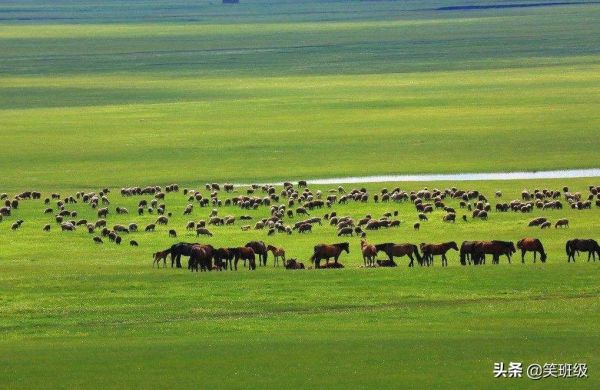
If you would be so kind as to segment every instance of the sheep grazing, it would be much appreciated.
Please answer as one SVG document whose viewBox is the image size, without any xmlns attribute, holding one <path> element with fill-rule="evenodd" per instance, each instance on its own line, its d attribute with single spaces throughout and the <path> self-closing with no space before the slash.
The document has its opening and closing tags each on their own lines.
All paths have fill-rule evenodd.
<svg viewBox="0 0 600 390">
<path fill-rule="evenodd" d="M 353 234 L 353 228 L 351 227 L 344 227 L 340 229 L 339 229 L 337 234 L 339 237 L 344 236 L 352 236 Z"/>
<path fill-rule="evenodd" d="M 541 217 L 539 217 L 532 220 L 528 223 L 528 226 L 531 227 L 539 226 L 548 221 L 547 218 Z"/>
<path fill-rule="evenodd" d="M 69 222 L 62 222 L 60 226 L 62 231 L 74 231 L 76 230 L 75 225 Z"/>
<path fill-rule="evenodd" d="M 415 223 L 413 226 L 414 230 L 419 230 L 420 228 L 420 223 Z"/>
<path fill-rule="evenodd" d="M 170 229 L 168 233 L 169 233 L 169 237 L 171 237 L 176 238 L 177 236 L 177 234 L 175 230 L 174 229 Z"/>
<path fill-rule="evenodd" d="M 214 235 L 207 229 L 205 228 L 198 228 L 196 231 L 196 236 L 205 235 L 211 237 Z"/>
<path fill-rule="evenodd" d="M 46 232 L 50 231 L 51 227 L 51 225 L 50 224 L 46 224 L 43 228 L 43 231 L 47 231 Z"/>
<path fill-rule="evenodd" d="M 138 247 L 139 246 L 137 241 L 134 240 L 130 240 L 130 246 Z"/>
<path fill-rule="evenodd" d="M 455 223 L 456 218 L 456 214 L 452 213 L 450 213 L 443 216 L 443 222 L 450 222 Z"/>
<path fill-rule="evenodd" d="M 564 227 L 569 227 L 569 220 L 567 219 L 559 219 L 555 224 L 555 228 Z"/>
<path fill-rule="evenodd" d="M 96 236 L 94 238 L 93 236 L 93 241 L 97 244 L 103 244 L 103 241 L 100 237 Z"/>
</svg>

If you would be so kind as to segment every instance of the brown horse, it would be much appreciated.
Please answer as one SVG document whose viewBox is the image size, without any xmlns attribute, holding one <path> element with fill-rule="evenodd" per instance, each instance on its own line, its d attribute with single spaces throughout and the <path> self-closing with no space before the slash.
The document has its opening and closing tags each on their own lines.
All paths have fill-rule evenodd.
<svg viewBox="0 0 600 390">
<path fill-rule="evenodd" d="M 279 265 L 279 258 L 281 257 L 283 261 L 283 265 L 285 266 L 286 262 L 285 254 L 285 250 L 282 248 L 278 248 L 271 245 L 267 245 L 267 251 L 271 251 L 273 253 L 274 257 L 274 267 Z"/>
<path fill-rule="evenodd" d="M 600 260 L 600 247 L 597 241 L 590 239 L 574 239 L 567 241 L 566 246 L 566 251 L 568 258 L 568 262 L 575 261 L 575 255 L 579 252 L 588 252 L 588 262 L 592 257 L 595 262 L 597 253 Z"/>
<path fill-rule="evenodd" d="M 320 268 L 320 261 L 325 259 L 329 265 L 329 259 L 334 258 L 334 263 L 337 264 L 339 257 L 343 251 L 349 254 L 349 245 L 348 241 L 343 243 L 329 244 L 320 244 L 315 246 L 314 249 L 313 254 L 310 259 L 312 263 L 315 263 L 315 268 Z"/>
<path fill-rule="evenodd" d="M 212 271 L 212 261 L 214 249 L 211 245 L 202 245 L 198 244 L 193 246 L 190 250 L 190 254 L 189 267 L 192 272 L 194 271 L 198 272 L 199 267 L 201 272 L 208 271 Z"/>
<path fill-rule="evenodd" d="M 298 259 L 290 259 L 286 262 L 284 262 L 284 265 L 286 269 L 292 269 L 290 270 L 301 269 L 306 269 L 303 263 L 296 260 Z"/>
<path fill-rule="evenodd" d="M 517 244 L 517 248 L 521 250 L 522 256 L 522 263 L 524 263 L 524 257 L 526 252 L 530 251 L 534 252 L 534 264 L 536 261 L 536 256 L 538 251 L 541 256 L 541 260 L 543 263 L 546 261 L 547 257 L 542 244 L 540 240 L 536 238 L 524 238 L 519 240 Z"/>
<path fill-rule="evenodd" d="M 160 261 L 163 260 L 163 268 L 165 268 L 168 255 L 172 252 L 168 249 L 163 251 L 157 252 L 153 254 L 153 269 L 155 264 L 156 264 L 158 269 Z"/>
<path fill-rule="evenodd" d="M 499 264 L 499 257 L 506 254 L 509 264 L 511 263 L 511 255 L 515 253 L 516 250 L 513 242 L 495 240 L 493 241 L 481 241 L 475 242 L 472 248 L 471 255 L 472 259 L 475 264 L 485 264 L 485 255 L 489 254 L 493 256 L 492 264 Z"/>
<path fill-rule="evenodd" d="M 378 252 L 381 251 L 385 252 L 391 262 L 393 262 L 393 257 L 402 257 L 406 255 L 410 260 L 409 267 L 414 267 L 414 259 L 413 255 L 415 256 L 419 264 L 422 265 L 422 259 L 417 246 L 409 243 L 395 244 L 397 243 L 385 243 L 375 245 Z"/>
<path fill-rule="evenodd" d="M 213 256 L 214 263 L 218 270 L 222 269 L 227 270 L 228 264 L 229 262 L 229 267 L 232 271 L 233 268 L 232 263 L 234 258 L 234 254 L 227 248 L 219 248 L 214 251 Z"/>
<path fill-rule="evenodd" d="M 423 259 L 423 263 L 428 266 L 433 265 L 433 259 L 435 255 L 440 255 L 442 262 L 442 266 L 447 266 L 447 259 L 446 254 L 450 249 L 459 250 L 456 243 L 454 241 L 437 244 L 431 244 L 421 243 L 420 247 L 422 254 Z"/>
<path fill-rule="evenodd" d="M 365 240 L 361 240 L 361 250 L 363 258 L 364 264 L 366 266 L 372 267 L 375 266 L 375 262 L 377 251 L 376 247 L 374 245 L 370 244 Z"/>
<path fill-rule="evenodd" d="M 234 267 L 237 272 L 237 265 L 240 259 L 244 261 L 244 262 L 249 261 L 249 270 L 256 270 L 256 255 L 254 251 L 251 247 L 246 247 L 230 248 L 227 249 L 234 255 Z"/>
</svg>

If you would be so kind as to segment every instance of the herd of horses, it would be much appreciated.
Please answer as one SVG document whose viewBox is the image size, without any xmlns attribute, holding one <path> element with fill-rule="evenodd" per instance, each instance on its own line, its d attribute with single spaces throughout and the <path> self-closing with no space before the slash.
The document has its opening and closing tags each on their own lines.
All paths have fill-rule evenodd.
<svg viewBox="0 0 600 390">
<path fill-rule="evenodd" d="M 547 262 L 547 254 L 541 241 L 536 238 L 524 238 L 516 242 L 495 240 L 489 241 L 464 241 L 459 248 L 456 242 L 434 243 L 422 243 L 418 246 L 410 243 L 393 243 L 371 244 L 363 239 L 360 244 L 364 267 L 397 267 L 395 259 L 406 256 L 409 260 L 408 266 L 413 268 L 415 259 L 420 266 L 433 266 L 435 256 L 440 256 L 442 266 L 448 266 L 447 253 L 451 250 L 459 251 L 460 265 L 482 265 L 486 263 L 486 256 L 492 256 L 492 264 L 499 264 L 501 256 L 505 256 L 510 264 L 511 258 L 519 249 L 521 253 L 521 262 L 525 263 L 525 254 L 532 251 L 534 264 L 539 253 L 541 263 Z M 279 266 L 279 259 L 286 269 L 306 269 L 303 263 L 294 258 L 286 261 L 285 249 L 266 244 L 262 241 L 251 241 L 240 247 L 215 248 L 208 244 L 179 242 L 164 250 L 153 254 L 153 266 L 159 267 L 162 260 L 164 269 L 170 256 L 171 267 L 182 268 L 181 256 L 189 256 L 188 269 L 192 271 L 231 270 L 238 270 L 238 263 L 241 259 L 249 270 L 257 270 L 256 259 L 260 266 L 266 266 L 269 252 L 274 255 L 273 266 Z M 316 269 L 325 268 L 344 268 L 339 259 L 344 252 L 350 254 L 350 242 L 329 244 L 319 244 L 314 247 L 310 260 Z M 588 252 L 588 261 L 596 259 L 596 254 L 600 261 L 600 247 L 597 241 L 590 239 L 574 239 L 565 243 L 568 262 L 575 261 L 575 256 L 582 252 Z M 384 260 L 377 260 L 378 252 L 382 252 L 388 257 Z"/>
</svg>

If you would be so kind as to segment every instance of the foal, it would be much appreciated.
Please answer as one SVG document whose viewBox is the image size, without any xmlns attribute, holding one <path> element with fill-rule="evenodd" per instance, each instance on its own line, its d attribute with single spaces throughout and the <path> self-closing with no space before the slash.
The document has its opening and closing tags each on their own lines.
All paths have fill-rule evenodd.
<svg viewBox="0 0 600 390">
<path fill-rule="evenodd" d="M 170 249 L 167 249 L 167 250 L 154 253 L 153 256 L 153 269 L 155 264 L 159 267 L 160 260 L 163 260 L 163 268 L 167 267 L 166 266 L 166 262 L 167 258 L 170 253 Z"/>
</svg>

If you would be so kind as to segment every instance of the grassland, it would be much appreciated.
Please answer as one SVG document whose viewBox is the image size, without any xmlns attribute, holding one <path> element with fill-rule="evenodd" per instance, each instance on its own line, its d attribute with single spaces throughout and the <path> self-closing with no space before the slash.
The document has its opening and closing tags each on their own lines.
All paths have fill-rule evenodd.
<svg viewBox="0 0 600 390">
<path fill-rule="evenodd" d="M 29 189 L 66 194 L 105 187 L 175 183 L 195 189 L 210 181 L 259 182 L 304 178 L 404 173 L 529 170 L 597 167 L 600 79 L 598 50 L 600 5 L 593 3 L 511 9 L 441 11 L 437 8 L 461 4 L 449 1 L 244 1 L 237 7 L 208 2 L 156 1 L 50 2 L 35 0 L 24 3 L 5 1 L 0 6 L 0 191 L 12 194 Z M 40 201 L 25 201 L 20 209 L 0 223 L 0 386 L 5 388 L 74 387 L 432 387 L 529 387 L 531 380 L 493 380 L 493 362 L 587 362 L 590 368 L 588 380 L 543 380 L 544 386 L 597 388 L 600 344 L 598 262 L 567 264 L 563 247 L 567 238 L 600 236 L 599 209 L 534 212 L 530 215 L 492 213 L 490 220 L 443 225 L 439 211 L 417 233 L 411 228 L 416 216 L 412 205 L 356 204 L 335 207 L 338 212 L 356 217 L 398 209 L 403 226 L 370 234 L 371 241 L 438 241 L 492 238 L 514 240 L 531 235 L 541 238 L 549 253 L 549 262 L 461 268 L 454 253 L 448 268 L 408 269 L 403 261 L 397 269 L 359 269 L 358 240 L 352 237 L 351 254 L 343 256 L 344 270 L 288 272 L 268 266 L 259 270 L 194 275 L 182 270 L 150 268 L 150 253 L 174 243 L 163 228 L 154 234 L 132 233 L 141 246 L 94 245 L 88 233 L 41 232 L 42 225 L 53 222 Z M 208 243 L 228 246 L 259 238 L 286 248 L 289 255 L 305 260 L 316 242 L 339 241 L 330 227 L 316 227 L 314 234 L 266 237 L 266 232 L 242 232 L 238 226 L 218 229 Z M 400 183 L 403 188 L 459 186 L 480 189 L 489 196 L 501 189 L 506 200 L 516 198 L 523 188 L 563 188 L 584 191 L 596 179 L 572 179 L 504 182 Z M 191 219 L 180 215 L 187 202 L 183 194 L 172 194 L 166 199 L 181 240 L 196 239 L 182 228 L 187 220 L 204 218 L 209 210 L 196 208 Z M 572 220 L 570 229 L 530 230 L 525 222 L 538 215 Z M 149 223 L 156 216 L 109 217 L 109 222 Z M 138 199 L 113 195 L 111 208 L 124 205 L 133 212 Z M 77 203 L 79 218 L 96 219 L 92 209 Z M 20 231 L 9 231 L 15 219 L 26 220 Z M 399 183 L 367 185 L 371 192 Z M 240 210 L 225 206 L 219 213 L 239 215 Z M 264 209 L 243 214 L 265 216 Z"/>
<path fill-rule="evenodd" d="M 176 171 L 179 183 L 234 180 L 240 182 L 361 174 L 525 170 L 593 167 L 596 162 L 597 131 L 600 85 L 597 52 L 599 7 L 594 4 L 530 9 L 457 12 L 434 11 L 441 3 L 424 3 L 408 12 L 405 2 L 350 2 L 354 14 L 337 3 L 314 5 L 302 1 L 294 13 L 300 16 L 306 7 L 337 7 L 339 13 L 329 21 L 303 21 L 283 19 L 280 13 L 294 14 L 289 3 L 275 5 L 270 20 L 258 22 L 252 18 L 263 8 L 212 7 L 213 11 L 237 13 L 226 22 L 156 22 L 151 18 L 133 23 L 96 19 L 82 10 L 86 23 L 25 23 L 16 17 L 0 26 L 0 132 L 4 146 L 0 159 L 3 189 L 11 191 L 30 186 L 58 189 L 100 185 L 125 186 L 140 178 L 149 183 L 171 182 Z"/>
<path fill-rule="evenodd" d="M 413 204 L 352 204 L 335 206 L 337 213 L 356 217 L 398 210 L 401 228 L 368 233 L 371 242 L 434 242 L 491 238 L 515 241 L 524 236 L 539 236 L 550 255 L 547 264 L 533 264 L 530 256 L 524 266 L 516 256 L 511 266 L 502 258 L 500 266 L 460 267 L 456 253 L 451 254 L 449 268 L 408 268 L 404 259 L 396 269 L 362 269 L 357 237 L 351 238 L 351 253 L 341 257 L 347 269 L 322 271 L 287 271 L 269 266 L 252 271 L 192 274 L 184 270 L 151 268 L 150 254 L 179 240 L 195 241 L 195 235 L 183 232 L 186 220 L 206 218 L 210 209 L 197 207 L 191 217 L 181 215 L 188 200 L 182 193 L 167 195 L 166 206 L 174 214 L 169 226 L 154 233 L 132 233 L 124 238 L 138 240 L 140 248 L 110 244 L 96 246 L 87 232 L 61 233 L 55 226 L 49 234 L 40 229 L 54 217 L 43 214 L 43 201 L 25 201 L 12 218 L 0 224 L 2 254 L 0 325 L 4 337 L 0 345 L 4 383 L 12 387 L 98 386 L 98 377 L 108 387 L 155 386 L 285 386 L 369 387 L 410 386 L 504 386 L 506 382 L 492 379 L 491 369 L 495 361 L 555 362 L 584 362 L 597 367 L 600 336 L 594 328 L 598 318 L 598 266 L 581 257 L 576 264 L 567 264 L 563 242 L 574 237 L 599 237 L 599 209 L 581 210 L 536 211 L 532 214 L 493 213 L 489 220 L 442 224 L 439 210 L 417 233 L 411 227 L 416 218 Z M 238 226 L 212 228 L 215 237 L 200 240 L 218 246 L 240 245 L 257 238 L 286 248 L 288 256 L 306 261 L 315 242 L 339 242 L 333 227 L 316 225 L 313 234 L 267 237 L 266 231 L 242 232 Z M 573 190 L 584 190 L 594 179 L 573 179 L 561 181 L 463 183 L 465 188 L 477 188 L 488 194 L 501 189 L 506 199 L 516 198 L 524 187 L 568 185 Z M 527 220 L 539 216 L 571 219 L 570 229 L 537 230 L 527 227 Z M 156 216 L 112 216 L 109 224 L 135 222 L 141 225 L 155 221 Z M 113 205 L 135 209 L 138 199 L 112 195 Z M 68 208 L 78 211 L 80 218 L 95 219 L 95 213 L 90 207 L 79 203 Z M 402 188 L 443 187 L 450 183 L 405 183 Z M 20 218 L 26 221 L 20 231 L 9 232 L 10 221 Z M 241 215 L 237 207 L 222 207 L 220 215 Z M 598 379 L 592 375 L 578 385 L 596 387 Z M 262 208 L 247 213 L 258 219 L 268 211 Z M 168 228 L 175 228 L 180 236 L 176 239 L 166 237 Z M 367 186 L 372 193 L 393 183 Z M 523 385 L 532 384 L 526 379 L 510 383 Z M 446 203 L 458 208 L 456 200 Z"/>
</svg>

